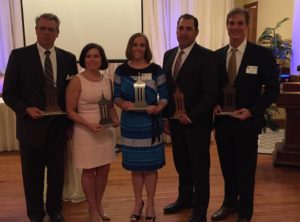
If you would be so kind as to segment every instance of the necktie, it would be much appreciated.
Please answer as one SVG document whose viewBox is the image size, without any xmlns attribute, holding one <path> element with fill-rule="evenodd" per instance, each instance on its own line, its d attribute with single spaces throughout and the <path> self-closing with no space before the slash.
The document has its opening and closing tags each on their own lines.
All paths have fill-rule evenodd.
<svg viewBox="0 0 300 222">
<path fill-rule="evenodd" d="M 231 50 L 231 55 L 228 62 L 228 71 L 227 69 L 229 84 L 233 85 L 234 83 L 234 82 L 236 75 L 237 71 L 236 64 L 236 53 L 237 49 L 233 48 Z"/>
<path fill-rule="evenodd" d="M 46 56 L 44 66 L 44 71 L 46 79 L 46 85 L 48 86 L 52 86 L 53 88 L 54 84 L 53 69 L 51 60 L 50 59 L 50 53 L 52 53 L 48 50 L 46 50 L 45 53 Z"/>
<path fill-rule="evenodd" d="M 184 52 L 182 49 L 179 53 L 179 54 L 175 62 L 173 74 L 173 76 L 174 82 L 176 79 L 181 66 L 182 60 L 182 56 L 184 53 Z"/>
</svg>

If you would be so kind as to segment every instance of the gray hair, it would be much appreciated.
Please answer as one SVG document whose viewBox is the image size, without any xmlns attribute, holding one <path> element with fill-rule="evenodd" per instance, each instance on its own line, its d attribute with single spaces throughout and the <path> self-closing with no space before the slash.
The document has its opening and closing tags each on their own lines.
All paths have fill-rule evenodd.
<svg viewBox="0 0 300 222">
<path fill-rule="evenodd" d="M 41 18 L 48 20 L 53 20 L 56 24 L 57 31 L 59 32 L 60 20 L 55 14 L 49 13 L 44 13 L 40 15 L 41 16 L 36 17 L 35 21 L 36 23 L 36 27 L 38 26 L 40 19 L 43 19 Z"/>
</svg>

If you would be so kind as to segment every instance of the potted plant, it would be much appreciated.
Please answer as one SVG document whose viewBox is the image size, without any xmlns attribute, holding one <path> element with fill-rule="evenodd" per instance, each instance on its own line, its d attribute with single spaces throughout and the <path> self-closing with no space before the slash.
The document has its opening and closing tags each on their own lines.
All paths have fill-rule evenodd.
<svg viewBox="0 0 300 222">
<path fill-rule="evenodd" d="M 277 32 L 277 29 L 282 26 L 282 24 L 289 20 L 289 18 L 285 17 L 276 24 L 275 27 L 266 27 L 258 39 L 258 43 L 270 49 L 280 69 L 280 74 L 284 73 L 285 74 L 289 73 L 289 66 L 291 50 L 291 44 L 288 42 L 283 40 L 281 35 Z M 265 132 L 267 127 L 273 131 L 277 131 L 279 127 L 278 123 L 274 119 L 274 115 L 279 112 L 277 107 L 274 103 L 266 110 L 265 115 L 265 125 L 264 132 Z"/>
<path fill-rule="evenodd" d="M 258 39 L 258 43 L 270 49 L 272 52 L 276 61 L 281 67 L 285 65 L 289 65 L 290 57 L 291 51 L 292 53 L 291 45 L 288 41 L 284 41 L 281 36 L 277 31 L 278 28 L 285 22 L 289 20 L 289 19 L 290 18 L 286 17 L 285 18 L 281 20 L 277 23 L 275 27 L 266 27 Z"/>
</svg>

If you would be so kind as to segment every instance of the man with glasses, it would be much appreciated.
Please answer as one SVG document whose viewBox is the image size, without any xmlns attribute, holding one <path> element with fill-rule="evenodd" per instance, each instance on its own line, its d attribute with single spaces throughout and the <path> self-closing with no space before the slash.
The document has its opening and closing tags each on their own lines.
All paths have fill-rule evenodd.
<svg viewBox="0 0 300 222">
<path fill-rule="evenodd" d="M 44 217 L 47 212 L 52 222 L 63 222 L 64 218 L 61 212 L 62 210 L 61 200 L 63 187 L 64 157 L 64 150 L 66 143 L 66 131 L 67 127 L 70 123 L 65 115 L 55 115 L 51 114 L 45 115 L 45 110 L 48 102 L 47 87 L 53 89 L 51 97 L 55 99 L 54 103 L 62 110 L 65 111 L 65 89 L 67 85 L 67 75 L 77 74 L 77 68 L 76 59 L 74 55 L 64 50 L 55 47 L 54 43 L 59 33 L 59 28 L 60 22 L 57 16 L 49 13 L 45 13 L 36 18 L 36 27 L 37 43 L 26 47 L 13 50 L 10 56 L 6 70 L 3 92 L 3 98 L 6 104 L 15 111 L 17 118 L 17 137 L 19 141 L 24 189 L 27 209 L 27 214 L 31 222 L 42 222 Z M 44 177 L 45 168 L 47 168 L 47 179 L 46 210 L 45 212 L 43 200 L 44 182 Z"/>
</svg>

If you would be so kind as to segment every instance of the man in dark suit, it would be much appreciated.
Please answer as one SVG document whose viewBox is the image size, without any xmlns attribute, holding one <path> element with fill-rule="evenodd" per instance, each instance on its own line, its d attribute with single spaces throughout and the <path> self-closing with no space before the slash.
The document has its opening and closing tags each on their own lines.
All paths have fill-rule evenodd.
<svg viewBox="0 0 300 222">
<path fill-rule="evenodd" d="M 179 46 L 167 51 L 164 56 L 163 67 L 166 75 L 168 88 L 170 97 L 168 105 L 164 111 L 164 115 L 167 119 L 164 122 L 164 131 L 171 134 L 174 163 L 179 177 L 178 198 L 174 203 L 170 204 L 164 208 L 164 213 L 167 214 L 175 213 L 184 208 L 193 208 L 193 212 L 188 221 L 193 222 L 202 222 L 206 221 L 206 214 L 209 201 L 209 179 L 210 159 L 209 150 L 212 125 L 212 114 L 213 108 L 216 103 L 217 93 L 217 73 L 213 70 L 211 60 L 212 52 L 196 43 L 195 40 L 198 34 L 198 20 L 193 15 L 185 14 L 178 19 L 176 33 Z M 177 88 L 184 94 L 184 99 L 185 112 L 180 112 L 177 118 L 173 118 L 176 109 L 176 105 L 173 96 Z"/>
<path fill-rule="evenodd" d="M 61 110 L 65 110 L 65 89 L 67 85 L 67 76 L 77 73 L 77 67 L 75 55 L 61 49 L 54 47 L 54 43 L 59 33 L 59 26 L 60 22 L 56 15 L 46 13 L 36 18 L 36 27 L 37 43 L 23 48 L 16 49 L 12 51 L 7 65 L 4 83 L 3 96 L 5 103 L 15 111 L 17 119 L 17 137 L 19 141 L 24 189 L 27 209 L 27 214 L 31 221 L 38 222 L 42 222 L 45 215 L 43 200 L 44 180 L 45 166 L 47 169 L 47 191 L 46 210 L 52 222 L 58 222 L 65 221 L 61 213 L 62 208 L 61 201 L 63 187 L 64 157 L 64 150 L 66 142 L 66 128 L 70 124 L 65 115 L 43 115 L 47 102 L 45 90 L 47 76 L 44 71 L 45 67 L 44 63 L 46 59 L 45 51 L 49 49 L 52 68 L 52 83 L 55 88 L 57 103 Z"/>
<path fill-rule="evenodd" d="M 252 215 L 256 165 L 258 144 L 257 146 L 258 135 L 261 131 L 264 119 L 264 112 L 276 98 L 279 92 L 279 82 L 278 69 L 274 59 L 270 51 L 263 47 L 247 42 L 246 37 L 249 21 L 249 15 L 248 11 L 240 8 L 235 8 L 227 16 L 227 27 L 230 43 L 226 46 L 216 51 L 216 56 L 217 66 L 220 76 L 220 90 L 218 99 L 218 103 L 214 110 L 215 116 L 215 136 L 218 148 L 219 157 L 225 184 L 225 194 L 222 206 L 219 210 L 212 215 L 212 220 L 222 220 L 230 214 L 237 212 L 238 216 L 238 222 L 250 222 Z M 231 85 L 234 92 L 233 99 L 230 104 L 224 89 L 228 88 Z M 230 105 L 235 109 L 231 112 L 224 113 L 224 106 Z M 234 72 L 231 70 L 234 66 Z M 235 74 L 233 78 L 231 73 Z"/>
</svg>

